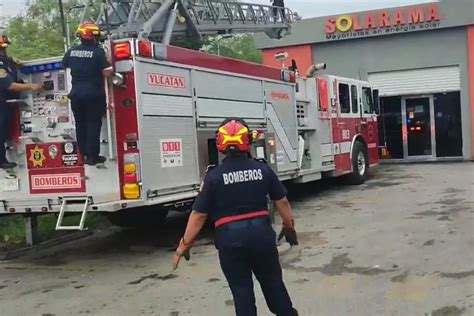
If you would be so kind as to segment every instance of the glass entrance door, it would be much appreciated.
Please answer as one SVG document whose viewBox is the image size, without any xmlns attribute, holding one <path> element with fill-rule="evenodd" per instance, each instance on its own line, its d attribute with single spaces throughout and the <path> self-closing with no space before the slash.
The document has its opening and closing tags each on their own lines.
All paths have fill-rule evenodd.
<svg viewBox="0 0 474 316">
<path fill-rule="evenodd" d="M 424 96 L 422 97 L 407 97 L 403 98 L 402 103 L 403 131 L 404 149 L 404 158 L 434 158 L 435 150 L 434 125 L 433 96 Z"/>
</svg>

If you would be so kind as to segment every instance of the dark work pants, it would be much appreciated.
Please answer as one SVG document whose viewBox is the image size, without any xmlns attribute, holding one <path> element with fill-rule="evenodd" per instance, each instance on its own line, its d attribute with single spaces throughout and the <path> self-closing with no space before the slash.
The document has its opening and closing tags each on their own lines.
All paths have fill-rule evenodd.
<svg viewBox="0 0 474 316">
<path fill-rule="evenodd" d="M 254 273 L 262 289 L 267 304 L 271 312 L 279 316 L 292 316 L 297 315 L 292 307 L 292 303 L 282 278 L 282 274 L 276 242 L 276 235 L 270 224 L 268 219 L 260 218 L 247 221 L 236 222 L 217 228 L 216 242 L 219 252 L 220 263 L 233 295 L 236 314 L 238 316 L 257 316 L 253 286 L 252 272 Z"/>
<path fill-rule="evenodd" d="M 87 97 L 89 98 L 73 96 L 75 97 L 71 97 L 71 105 L 76 123 L 76 135 L 79 148 L 82 154 L 90 159 L 94 159 L 99 156 L 100 148 L 100 135 L 102 124 L 102 119 L 106 111 L 105 97 Z"/>
<path fill-rule="evenodd" d="M 10 127 L 11 126 L 11 122 L 13 118 L 12 115 L 13 110 L 11 106 L 5 103 L 0 103 L 0 163 L 4 163 L 7 162 L 6 157 L 5 142 L 8 140 Z"/>
<path fill-rule="evenodd" d="M 272 5 L 274 6 L 273 11 L 273 15 L 276 17 L 278 17 L 279 11 L 283 19 L 287 18 L 286 17 L 285 11 L 284 2 L 283 0 L 275 0 Z M 282 9 L 279 9 L 280 8 Z"/>
</svg>

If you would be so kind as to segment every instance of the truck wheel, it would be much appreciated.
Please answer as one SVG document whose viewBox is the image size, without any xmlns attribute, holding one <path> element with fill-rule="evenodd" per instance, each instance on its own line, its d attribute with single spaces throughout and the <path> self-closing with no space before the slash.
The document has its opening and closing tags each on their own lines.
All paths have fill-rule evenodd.
<svg viewBox="0 0 474 316">
<path fill-rule="evenodd" d="M 107 214 L 107 218 L 113 225 L 121 227 L 144 228 L 150 228 L 155 227 L 163 223 L 167 216 L 169 211 L 167 209 L 152 206 L 146 207 L 134 208 L 123 210 L 116 212 Z"/>
<path fill-rule="evenodd" d="M 366 181 L 369 167 L 369 163 L 367 150 L 363 143 L 359 141 L 356 141 L 353 148 L 352 159 L 352 165 L 353 171 L 349 178 L 350 182 L 355 185 L 359 185 L 364 183 Z"/>
</svg>

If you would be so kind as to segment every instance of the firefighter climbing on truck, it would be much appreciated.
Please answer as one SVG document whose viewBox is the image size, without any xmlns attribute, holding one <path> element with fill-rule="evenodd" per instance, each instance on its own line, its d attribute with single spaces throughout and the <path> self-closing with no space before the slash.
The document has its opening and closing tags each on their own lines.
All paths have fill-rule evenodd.
<svg viewBox="0 0 474 316">
<path fill-rule="evenodd" d="M 18 164 L 8 161 L 6 155 L 5 142 L 8 140 L 11 124 L 13 120 L 13 114 L 15 111 L 15 104 L 8 102 L 19 98 L 19 93 L 21 92 L 28 91 L 39 92 L 43 90 L 42 86 L 38 84 L 32 84 L 20 82 L 18 79 L 17 63 L 7 55 L 7 48 L 11 42 L 5 34 L 0 37 L 0 169 L 8 169 L 15 168 Z"/>
<path fill-rule="evenodd" d="M 106 112 L 106 102 L 104 84 L 104 77 L 111 77 L 113 74 L 113 69 L 106 57 L 104 50 L 98 45 L 102 33 L 99 26 L 91 22 L 85 22 L 80 24 L 75 34 L 80 38 L 81 44 L 73 47 L 65 53 L 63 60 L 63 67 L 71 69 L 72 83 L 72 89 L 69 95 L 72 109 L 76 123 L 76 135 L 79 148 L 82 154 L 85 158 L 85 163 L 89 165 L 94 165 L 105 162 L 106 158 L 100 155 L 100 135 L 102 123 L 102 119 Z"/>
</svg>

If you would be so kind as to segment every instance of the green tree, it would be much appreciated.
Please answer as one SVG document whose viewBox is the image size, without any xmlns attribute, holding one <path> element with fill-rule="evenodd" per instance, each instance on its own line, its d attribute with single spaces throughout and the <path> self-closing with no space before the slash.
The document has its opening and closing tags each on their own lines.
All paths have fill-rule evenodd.
<svg viewBox="0 0 474 316">
<path fill-rule="evenodd" d="M 9 54 L 13 57 L 23 60 L 60 56 L 64 53 L 64 45 L 58 0 L 38 0 L 34 4 L 30 5 L 25 13 L 12 19 L 6 32 L 12 41 L 12 44 L 9 49 Z M 232 38 L 223 39 L 219 41 L 221 55 L 233 58 L 254 62 L 261 63 L 262 59 L 261 52 L 255 49 L 251 34 L 239 34 Z M 82 10 L 72 10 L 69 15 L 70 38 L 75 40 L 74 31 L 80 20 Z M 171 41 L 173 45 L 184 47 L 197 50 L 203 47 L 201 42 L 190 39 L 185 39 L 177 41 Z M 93 5 L 87 15 L 87 20 L 95 20 L 102 4 L 102 0 L 92 0 Z M 217 37 L 204 39 L 204 49 L 210 53 L 217 54 Z M 83 0 L 63 0 L 65 15 L 71 7 L 85 2 Z"/>
<path fill-rule="evenodd" d="M 204 46 L 204 50 L 209 53 L 218 55 L 218 52 L 222 56 L 243 60 L 256 63 L 262 63 L 262 55 L 261 51 L 255 48 L 253 37 L 253 34 L 237 34 L 230 38 L 222 38 L 216 37 L 208 39 L 207 45 Z"/>
<path fill-rule="evenodd" d="M 61 21 L 59 9 L 58 0 L 38 0 L 34 4 L 30 5 L 24 15 L 17 16 L 11 20 L 6 31 L 13 44 L 9 48 L 9 54 L 13 57 L 23 60 L 59 56 L 64 53 L 64 46 Z M 72 10 L 69 15 L 71 39 L 74 39 L 74 31 L 80 20 L 81 10 Z M 70 7 L 83 3 L 78 0 L 64 1 L 64 10 L 66 13 Z M 90 9 L 91 17 L 97 14 L 99 6 L 100 0 L 94 0 L 94 6 Z"/>
</svg>

